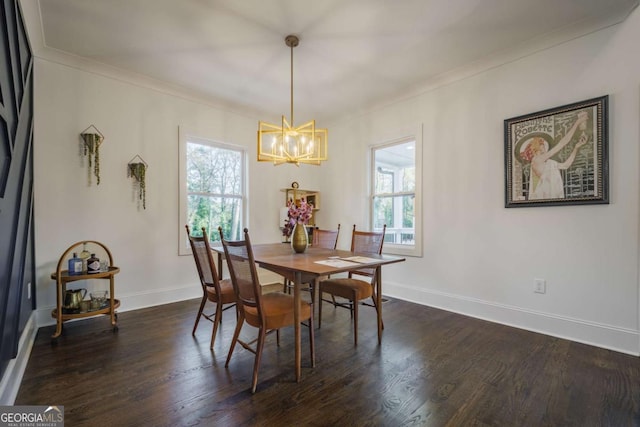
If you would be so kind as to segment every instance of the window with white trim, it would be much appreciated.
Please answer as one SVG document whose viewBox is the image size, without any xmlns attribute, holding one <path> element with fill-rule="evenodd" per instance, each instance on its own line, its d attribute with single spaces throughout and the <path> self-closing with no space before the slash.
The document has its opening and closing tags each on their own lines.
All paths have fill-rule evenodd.
<svg viewBox="0 0 640 427">
<path fill-rule="evenodd" d="M 180 221 L 181 225 L 180 236 L 180 254 L 190 254 L 189 244 L 186 238 L 185 224 L 189 225 L 192 235 L 201 236 L 203 226 L 207 231 L 209 238 L 212 242 L 219 241 L 218 226 L 222 227 L 225 237 L 235 241 L 241 239 L 245 220 L 245 152 L 242 148 L 181 133 L 180 150 L 180 206 Z"/>
<path fill-rule="evenodd" d="M 386 224 L 384 252 L 404 255 L 421 256 L 421 232 L 420 228 L 421 196 L 420 190 L 421 174 L 420 166 L 421 152 L 416 136 L 411 136 L 371 147 L 371 228 L 375 231 L 381 231 Z"/>
</svg>

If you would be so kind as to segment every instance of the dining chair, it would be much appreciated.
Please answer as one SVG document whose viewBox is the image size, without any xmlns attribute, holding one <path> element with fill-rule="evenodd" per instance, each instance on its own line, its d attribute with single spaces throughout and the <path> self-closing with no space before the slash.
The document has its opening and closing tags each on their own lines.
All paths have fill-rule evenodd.
<svg viewBox="0 0 640 427">
<path fill-rule="evenodd" d="M 222 315 L 223 311 L 235 306 L 236 298 L 230 278 L 220 280 L 216 267 L 210 245 L 208 236 L 204 227 L 202 227 L 202 237 L 192 236 L 189 226 L 185 225 L 186 230 L 197 269 L 203 293 L 198 313 L 195 322 L 192 333 L 194 337 L 201 317 L 205 318 L 213 323 L 213 327 L 211 339 L 210 348 L 213 348 L 218 327 L 222 320 Z M 215 313 L 207 314 L 203 313 L 207 301 L 215 303 L 216 307 Z"/>
<path fill-rule="evenodd" d="M 341 224 L 338 223 L 337 229 L 333 230 L 321 229 L 316 227 L 313 232 L 312 239 L 312 247 L 336 250 Z M 317 279 L 309 283 L 309 289 L 313 306 L 315 307 L 316 297 L 318 288 L 317 284 L 319 280 Z"/>
<path fill-rule="evenodd" d="M 349 272 L 348 277 L 326 279 L 319 282 L 319 302 L 318 327 L 321 327 L 323 294 L 330 294 L 332 298 L 331 303 L 336 307 L 348 308 L 354 321 L 354 344 L 357 345 L 358 318 L 358 306 L 360 301 L 372 298 L 374 307 L 381 316 L 381 308 L 376 303 L 376 295 L 375 268 L 365 268 Z M 386 230 L 386 223 L 381 232 L 373 232 L 357 231 L 354 223 L 352 234 L 351 245 L 351 252 L 362 254 L 381 254 Z M 349 300 L 345 303 L 336 301 L 334 297 L 340 297 Z M 353 277 L 355 276 L 366 277 L 366 280 Z"/>
<path fill-rule="evenodd" d="M 284 327 L 294 325 L 294 297 L 281 292 L 262 293 L 248 230 L 244 228 L 244 240 L 236 241 L 225 240 L 221 227 L 219 231 L 238 304 L 238 320 L 225 365 L 227 368 L 237 343 L 255 355 L 251 393 L 256 391 L 259 367 L 265 340 L 267 334 L 276 331 L 278 346 L 280 339 L 279 330 Z M 299 315 L 300 322 L 307 321 L 310 345 L 311 363 L 315 367 L 314 333 L 312 309 L 308 302 L 301 301 Z M 258 328 L 258 337 L 249 343 L 241 340 L 239 336 L 245 320 L 251 326 Z M 250 346 L 257 342 L 255 348 Z"/>
<path fill-rule="evenodd" d="M 312 237 L 312 247 L 317 248 L 322 248 L 335 250 L 337 245 L 341 225 L 339 223 L 336 230 L 322 229 L 317 227 L 313 230 Z M 311 296 L 312 304 L 315 304 L 316 294 L 316 285 L 317 279 L 315 281 L 308 283 L 308 288 L 304 289 L 309 291 Z M 290 293 L 293 286 L 290 280 L 286 279 L 284 281 L 284 292 Z"/>
<path fill-rule="evenodd" d="M 330 249 L 336 249 L 338 239 L 340 230 L 340 225 L 339 223 L 336 230 L 319 229 L 321 228 L 316 227 L 312 234 L 312 247 L 316 247 Z"/>
</svg>

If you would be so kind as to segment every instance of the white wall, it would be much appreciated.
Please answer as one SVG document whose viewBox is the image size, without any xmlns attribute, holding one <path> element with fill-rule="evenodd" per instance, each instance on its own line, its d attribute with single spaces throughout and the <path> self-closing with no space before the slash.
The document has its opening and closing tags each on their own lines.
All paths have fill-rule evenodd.
<svg viewBox="0 0 640 427">
<path fill-rule="evenodd" d="M 254 243 L 280 241 L 278 208 L 284 204 L 285 195 L 279 190 L 295 180 L 308 187 L 317 184 L 319 167 L 286 165 L 276 167 L 268 163 L 257 163 L 255 149 L 257 118 L 247 117 L 143 87 L 39 58 L 35 64 L 36 85 L 34 147 L 35 171 L 35 208 L 38 324 L 52 323 L 51 308 L 55 306 L 55 286 L 50 277 L 62 252 L 73 243 L 82 240 L 99 240 L 109 247 L 121 272 L 116 277 L 116 296 L 122 300 L 121 310 L 125 310 L 201 296 L 194 262 L 191 256 L 178 256 L 178 238 L 185 228 L 178 220 L 178 126 L 184 127 L 194 134 L 245 147 L 248 151 L 250 216 L 248 226 Z M 106 136 L 100 150 L 101 184 L 88 186 L 86 161 L 79 152 L 79 134 L 92 123 Z M 148 163 L 146 211 L 139 207 L 133 192 L 132 180 L 127 177 L 127 164 L 137 154 Z M 100 286 L 97 280 L 77 285 L 90 288 Z"/>
<path fill-rule="evenodd" d="M 640 38 L 640 11 L 636 10 L 624 23 L 489 70 L 330 127 L 332 134 L 332 158 L 366 159 L 368 146 L 393 130 L 423 124 L 423 226 L 424 257 L 411 259 L 383 271 L 386 294 L 475 316 L 635 354 L 639 354 L 638 237 L 638 180 L 640 100 L 640 63 L 636 43 Z M 505 209 L 504 204 L 504 146 L 503 123 L 505 119 L 608 94 L 610 98 L 610 205 L 598 205 Z M 328 220 L 366 223 L 366 218 L 354 213 L 367 210 L 367 161 L 331 163 L 329 188 L 342 186 L 330 203 L 349 203 L 352 208 L 338 212 L 334 210 Z M 547 279 L 547 293 L 543 295 L 533 293 L 533 278 Z"/>
<path fill-rule="evenodd" d="M 338 222 L 343 225 L 340 247 L 348 247 L 350 224 L 367 227 L 367 145 L 398 129 L 424 125 L 423 168 L 424 256 L 384 269 L 385 291 L 390 295 L 512 325 L 635 354 L 640 354 L 638 265 L 640 62 L 634 41 L 640 39 L 640 12 L 636 11 L 624 23 L 446 85 L 342 123 L 322 124 L 330 129 L 330 160 L 319 168 L 258 164 L 255 160 L 255 135 L 258 118 L 241 115 L 41 58 L 36 60 L 35 165 L 37 292 L 40 324 L 51 322 L 50 311 L 55 302 L 53 281 L 49 277 L 61 252 L 73 242 L 85 239 L 101 240 L 109 246 L 122 270 L 115 282 L 123 310 L 199 296 L 192 258 L 177 256 L 178 225 L 178 125 L 206 136 L 248 148 L 250 227 L 254 243 L 278 240 L 278 208 L 284 199 L 278 190 L 296 179 L 305 188 L 322 191 L 321 226 L 333 227 Z M 610 205 L 504 209 L 503 119 L 606 94 L 610 94 Z M 87 187 L 86 167 L 78 153 L 78 134 L 93 123 L 107 136 L 101 150 L 102 184 Z M 137 153 L 149 163 L 147 210 L 137 210 L 125 164 Z M 547 294 L 533 294 L 533 278 L 547 279 Z"/>
</svg>

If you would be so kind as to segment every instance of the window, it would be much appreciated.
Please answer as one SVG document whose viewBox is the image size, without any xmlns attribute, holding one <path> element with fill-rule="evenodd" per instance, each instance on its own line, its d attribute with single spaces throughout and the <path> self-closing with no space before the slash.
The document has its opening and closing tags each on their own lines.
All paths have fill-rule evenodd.
<svg viewBox="0 0 640 427">
<path fill-rule="evenodd" d="M 219 241 L 218 226 L 222 227 L 225 237 L 234 240 L 239 240 L 244 226 L 245 194 L 245 154 L 243 149 L 230 145 L 181 134 L 180 155 L 180 173 L 181 177 L 180 190 L 180 254 L 189 254 L 190 250 L 184 227 L 187 223 L 193 235 L 202 235 L 201 228 L 205 227 L 211 241 Z"/>
<path fill-rule="evenodd" d="M 418 138 L 411 136 L 371 147 L 371 164 L 371 186 L 372 190 L 371 201 L 371 225 L 373 230 L 380 231 L 386 223 L 384 252 L 405 255 L 421 256 L 420 219 L 421 196 L 420 191 L 420 146 L 417 142 Z"/>
</svg>

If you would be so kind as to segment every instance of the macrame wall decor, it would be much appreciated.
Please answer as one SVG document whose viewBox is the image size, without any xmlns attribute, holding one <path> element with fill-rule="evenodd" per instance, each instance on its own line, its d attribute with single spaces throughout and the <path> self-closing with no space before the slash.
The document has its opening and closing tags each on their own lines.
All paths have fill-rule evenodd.
<svg viewBox="0 0 640 427">
<path fill-rule="evenodd" d="M 92 185 L 92 174 L 96 177 L 97 185 L 100 185 L 100 162 L 99 149 L 105 137 L 93 124 L 80 133 L 83 143 L 83 153 L 86 158 L 88 155 L 88 184 Z"/>
<path fill-rule="evenodd" d="M 143 209 L 146 209 L 146 172 L 148 168 L 148 164 L 137 154 L 134 158 L 129 161 L 127 169 L 127 176 L 135 178 L 135 183 L 137 186 L 138 198 L 142 201 Z"/>
</svg>

